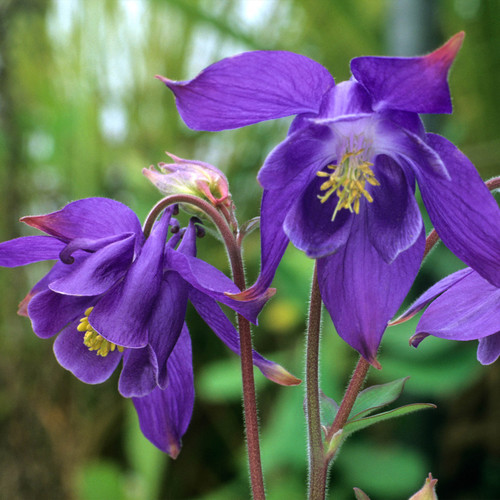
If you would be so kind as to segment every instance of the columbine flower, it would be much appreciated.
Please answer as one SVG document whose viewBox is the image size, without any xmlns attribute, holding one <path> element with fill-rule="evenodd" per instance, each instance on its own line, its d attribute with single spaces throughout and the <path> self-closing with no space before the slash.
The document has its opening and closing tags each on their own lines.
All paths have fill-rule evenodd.
<svg viewBox="0 0 500 500">
<path fill-rule="evenodd" d="M 57 260 L 50 272 L 39 281 L 20 305 L 19 313 L 30 317 L 35 334 L 42 338 L 56 336 L 54 351 L 58 362 L 85 383 L 93 384 L 106 381 L 123 358 L 123 366 L 119 380 L 119 392 L 126 397 L 133 397 L 144 434 L 161 449 L 175 457 L 180 449 L 180 440 L 188 425 L 193 405 L 192 369 L 190 339 L 184 321 L 188 298 L 218 336 L 234 351 L 239 353 L 239 338 L 235 329 L 215 301 L 225 303 L 254 323 L 267 298 L 263 297 L 248 303 L 237 302 L 224 294 L 239 292 L 235 284 L 221 272 L 195 257 L 196 226 L 191 222 L 185 233 L 171 217 L 172 209 L 167 209 L 146 240 L 137 216 L 127 207 L 118 202 L 102 198 L 91 198 L 70 203 L 61 210 L 47 215 L 24 217 L 23 221 L 49 235 L 23 237 L 0 244 L 0 266 L 16 267 L 44 260 Z M 254 352 L 254 362 L 268 378 L 284 385 L 295 384 L 299 381 L 280 366 Z M 166 242 L 169 225 L 177 231 Z"/>
<path fill-rule="evenodd" d="M 318 259 L 318 275 L 322 297 L 340 336 L 372 363 L 388 321 L 401 304 L 419 268 L 424 248 L 424 226 L 414 194 L 417 181 L 429 215 L 442 240 L 455 254 L 492 282 L 500 286 L 499 264 L 491 249 L 500 249 L 497 229 L 500 224 L 500 213 L 497 205 L 469 160 L 445 138 L 425 132 L 418 113 L 450 113 L 452 109 L 447 79 L 449 69 L 461 45 L 464 34 L 459 32 L 440 48 L 426 56 L 409 58 L 359 57 L 351 61 L 352 79 L 337 85 L 324 67 L 304 56 L 287 52 L 259 51 L 246 53 L 214 63 L 192 80 L 178 82 L 159 77 L 174 93 L 180 114 L 190 128 L 213 131 L 240 127 L 266 120 L 295 115 L 287 138 L 271 152 L 257 178 L 264 188 L 261 212 L 262 265 L 259 279 L 252 289 L 241 294 L 242 299 L 256 296 L 269 286 L 289 240 L 309 256 Z"/>
<path fill-rule="evenodd" d="M 185 160 L 168 153 L 174 162 L 173 164 L 159 163 L 158 166 L 159 171 L 155 170 L 153 166 L 148 169 L 143 169 L 143 173 L 158 189 L 162 194 L 167 195 L 183 193 L 193 195 L 207 200 L 215 206 L 223 205 L 231 209 L 232 202 L 227 179 L 223 173 L 215 167 L 207 163 L 193 160 Z"/>
<path fill-rule="evenodd" d="M 397 324 L 406 321 L 430 304 L 423 314 L 417 326 L 415 335 L 410 339 L 410 343 L 416 348 L 422 340 L 430 335 L 445 339 L 462 341 L 479 340 L 477 355 L 478 360 L 484 365 L 493 363 L 500 355 L 500 289 L 492 284 L 469 267 L 452 274 L 438 282 L 418 298 L 412 306 L 400 317 L 390 324 Z"/>
</svg>

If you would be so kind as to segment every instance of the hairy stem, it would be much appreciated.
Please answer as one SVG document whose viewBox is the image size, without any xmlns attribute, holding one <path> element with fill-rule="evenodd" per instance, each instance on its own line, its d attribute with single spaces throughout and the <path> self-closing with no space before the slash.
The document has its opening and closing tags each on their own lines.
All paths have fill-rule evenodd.
<svg viewBox="0 0 500 500">
<path fill-rule="evenodd" d="M 248 320 L 238 313 L 238 329 L 240 337 L 240 346 L 244 411 L 244 416 L 251 485 L 254 500 L 265 500 L 265 493 L 260 453 L 258 418 L 253 367 L 251 328 Z M 230 217 L 227 213 L 221 214 L 218 209 L 209 203 L 195 196 L 183 194 L 175 194 L 167 197 L 159 201 L 148 214 L 143 230 L 146 238 L 149 234 L 155 221 L 161 212 L 169 205 L 180 203 L 189 203 L 204 211 L 213 221 L 223 238 L 228 255 L 235 284 L 243 291 L 246 287 L 246 283 L 241 250 L 236 238 L 237 228 L 230 226 L 235 224 L 235 219 Z"/>
<path fill-rule="evenodd" d="M 320 500 L 325 498 L 326 490 L 327 467 L 323 449 L 322 432 L 320 416 L 319 383 L 319 354 L 321 311 L 321 297 L 317 277 L 317 265 L 315 265 L 312 284 L 307 335 L 306 366 L 306 413 L 308 433 L 309 459 L 309 500 Z"/>
<path fill-rule="evenodd" d="M 343 428 L 345 425 L 359 393 L 364 383 L 370 364 L 362 357 L 360 357 L 345 393 L 339 409 L 334 421 L 327 434 L 326 440 L 330 441 L 336 432 Z"/>
</svg>

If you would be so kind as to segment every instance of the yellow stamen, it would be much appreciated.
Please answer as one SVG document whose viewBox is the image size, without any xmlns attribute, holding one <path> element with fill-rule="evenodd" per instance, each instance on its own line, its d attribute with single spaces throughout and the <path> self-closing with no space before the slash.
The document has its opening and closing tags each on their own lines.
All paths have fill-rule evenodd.
<svg viewBox="0 0 500 500">
<path fill-rule="evenodd" d="M 88 318 L 94 307 L 90 307 L 84 312 L 85 316 L 81 318 L 77 330 L 81 332 L 85 332 L 83 341 L 84 345 L 88 347 L 90 351 L 96 351 L 96 354 L 103 357 L 107 356 L 109 352 L 113 352 L 117 348 L 119 352 L 123 352 L 124 347 L 112 343 L 105 339 L 99 334 L 94 329 L 90 324 Z"/>
<path fill-rule="evenodd" d="M 360 203 L 360 198 L 365 197 L 368 202 L 373 202 L 373 198 L 366 189 L 366 183 L 375 186 L 380 185 L 371 168 L 373 163 L 361 159 L 360 156 L 365 150 L 361 149 L 357 151 L 351 151 L 343 154 L 341 160 L 338 164 L 328 165 L 328 169 L 334 171 L 330 173 L 323 171 L 316 172 L 318 177 L 329 177 L 326 181 L 321 184 L 320 190 L 326 192 L 318 197 L 321 203 L 325 203 L 333 193 L 337 194 L 338 200 L 332 216 L 332 222 L 340 210 L 345 208 L 352 212 L 359 213 Z"/>
</svg>

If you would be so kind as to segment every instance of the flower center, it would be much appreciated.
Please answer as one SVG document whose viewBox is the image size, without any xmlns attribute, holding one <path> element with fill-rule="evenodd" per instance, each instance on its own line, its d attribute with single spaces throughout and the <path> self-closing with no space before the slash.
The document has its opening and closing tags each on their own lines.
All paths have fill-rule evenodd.
<svg viewBox="0 0 500 500">
<path fill-rule="evenodd" d="M 85 316 L 81 318 L 77 330 L 81 332 L 85 332 L 83 341 L 84 345 L 88 347 L 90 351 L 96 351 L 96 354 L 103 357 L 107 357 L 108 353 L 113 351 L 117 348 L 119 352 L 123 352 L 124 348 L 112 343 L 105 339 L 93 329 L 88 320 L 88 318 L 94 307 L 89 307 L 85 312 Z"/>
<path fill-rule="evenodd" d="M 331 173 L 323 171 L 317 172 L 317 176 L 329 178 L 320 186 L 320 191 L 327 191 L 323 194 L 318 196 L 322 204 L 325 203 L 334 192 L 338 197 L 338 201 L 332 216 L 332 222 L 340 209 L 346 208 L 351 212 L 359 213 L 360 199 L 364 196 L 370 202 L 374 201 L 369 192 L 365 189 L 366 183 L 376 186 L 380 185 L 371 168 L 374 164 L 363 159 L 364 148 L 357 151 L 344 153 L 339 163 L 334 165 L 328 165 L 328 169 L 333 171 Z"/>
</svg>

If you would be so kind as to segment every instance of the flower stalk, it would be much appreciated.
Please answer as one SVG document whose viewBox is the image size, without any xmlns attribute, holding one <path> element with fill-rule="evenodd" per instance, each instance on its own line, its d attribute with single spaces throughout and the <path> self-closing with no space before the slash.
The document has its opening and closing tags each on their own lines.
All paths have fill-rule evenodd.
<svg viewBox="0 0 500 500">
<path fill-rule="evenodd" d="M 238 313 L 237 318 L 240 343 L 245 429 L 251 482 L 251 487 L 254 500 L 265 500 L 265 495 L 260 450 L 257 404 L 256 400 L 253 367 L 251 330 L 249 321 Z M 157 203 L 149 213 L 144 226 L 144 234 L 148 236 L 157 217 L 169 205 L 180 203 L 190 203 L 206 213 L 212 220 L 218 229 L 223 239 L 230 263 L 233 279 L 236 285 L 243 291 L 246 287 L 246 282 L 241 251 L 241 247 L 238 243 L 236 221 L 225 212 L 223 214 L 211 204 L 194 195 L 184 194 L 176 194 L 168 196 Z"/>
<path fill-rule="evenodd" d="M 319 383 L 319 351 L 322 302 L 317 277 L 317 269 L 315 264 L 311 293 L 307 338 L 306 363 L 306 413 L 308 432 L 309 462 L 309 500 L 325 498 L 326 489 L 327 469 L 323 448 L 322 432 L 320 416 Z"/>
</svg>

